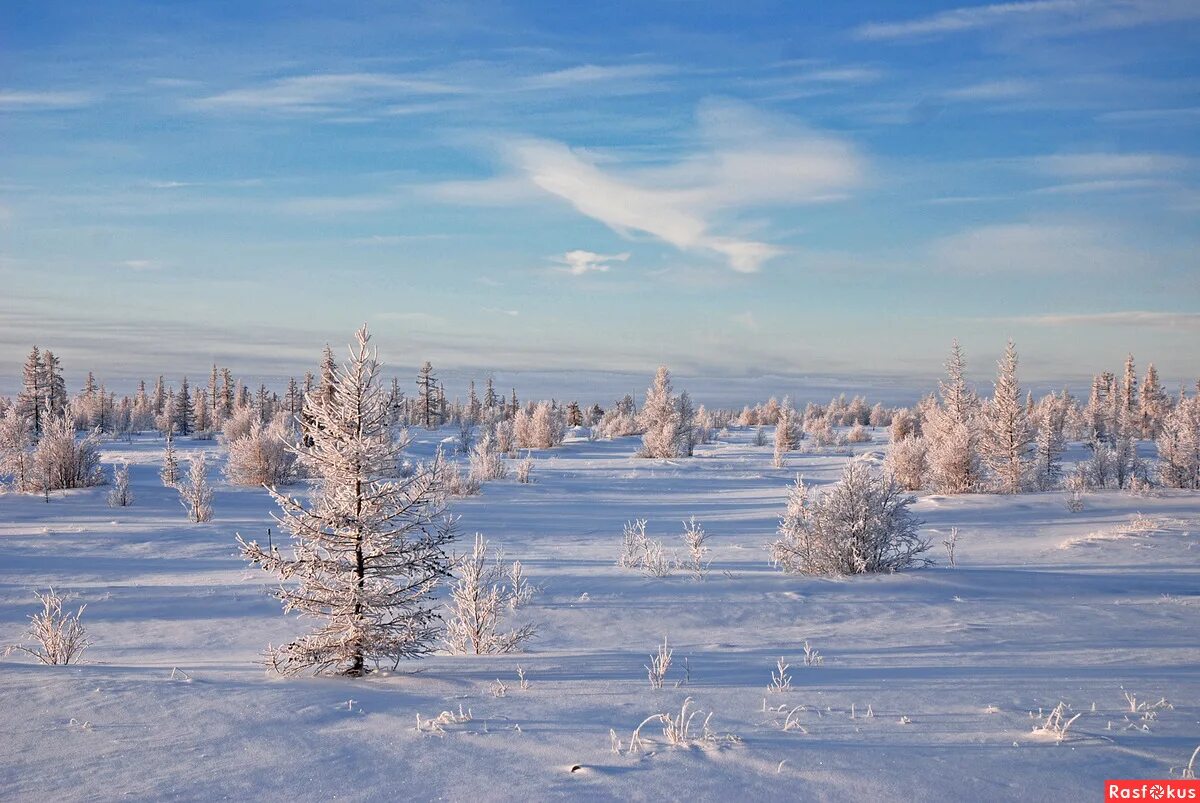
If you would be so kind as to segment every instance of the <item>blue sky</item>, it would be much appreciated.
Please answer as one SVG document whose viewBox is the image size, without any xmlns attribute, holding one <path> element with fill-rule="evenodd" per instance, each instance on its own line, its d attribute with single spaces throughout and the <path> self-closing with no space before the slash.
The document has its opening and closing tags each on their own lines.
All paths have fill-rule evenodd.
<svg viewBox="0 0 1200 803">
<path fill-rule="evenodd" d="M 664 360 L 682 374 L 934 375 L 955 335 L 983 373 L 1013 336 L 1029 378 L 1071 378 L 1119 365 L 1129 349 L 1177 382 L 1200 373 L 1200 5 L 1192 1 L 1041 0 L 964 7 L 948 3 L 432 3 L 114 2 L 11 2 L 0 39 L 0 370 L 11 374 L 32 342 L 58 349 L 69 369 L 119 376 L 200 370 L 215 359 L 245 373 L 276 375 L 302 371 L 326 340 L 341 344 L 361 321 L 370 322 L 388 363 L 474 369 L 649 371 Z"/>
</svg>

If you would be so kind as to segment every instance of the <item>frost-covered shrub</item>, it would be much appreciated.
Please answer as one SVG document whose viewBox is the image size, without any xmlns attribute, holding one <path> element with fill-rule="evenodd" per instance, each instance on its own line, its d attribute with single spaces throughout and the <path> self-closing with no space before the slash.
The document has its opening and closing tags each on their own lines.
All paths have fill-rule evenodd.
<svg viewBox="0 0 1200 803">
<path fill-rule="evenodd" d="M 850 430 L 846 437 L 848 442 L 853 443 L 866 443 L 872 441 L 872 437 L 869 431 L 861 424 L 854 424 Z"/>
<path fill-rule="evenodd" d="M 492 432 L 495 442 L 495 446 L 498 453 L 506 455 L 511 454 L 515 451 L 513 424 L 512 419 L 504 419 L 496 422 Z"/>
<path fill-rule="evenodd" d="M 709 570 L 709 562 L 707 557 L 710 551 L 707 545 L 707 534 L 701 525 L 693 517 L 683 523 L 684 530 L 681 537 L 688 552 L 689 561 L 686 566 L 696 580 L 704 580 Z"/>
<path fill-rule="evenodd" d="M 469 471 L 463 471 L 458 465 L 446 462 L 443 471 L 444 491 L 447 496 L 461 498 L 477 495 L 481 490 L 481 481 Z"/>
<path fill-rule="evenodd" d="M 893 414 L 890 425 L 891 439 L 894 444 L 919 434 L 916 419 L 911 410 L 902 407 Z"/>
<path fill-rule="evenodd" d="M 1088 472 L 1085 466 L 1080 465 L 1065 482 L 1066 494 L 1065 504 L 1068 510 L 1073 513 L 1081 512 L 1084 507 L 1084 495 L 1089 488 Z"/>
<path fill-rule="evenodd" d="M 516 478 L 519 483 L 526 484 L 532 483 L 532 472 L 534 465 L 534 461 L 531 454 L 527 453 L 525 457 L 516 467 Z"/>
<path fill-rule="evenodd" d="M 232 415 L 224 422 L 221 439 L 226 443 L 231 443 L 249 435 L 254 426 L 261 424 L 259 413 L 252 408 L 246 407 L 234 410 Z"/>
<path fill-rule="evenodd" d="M 502 453 L 498 449 L 496 442 L 491 433 L 485 431 L 483 435 L 478 438 L 471 449 L 469 461 L 469 473 L 481 483 L 501 479 L 507 476 L 508 469 Z"/>
<path fill-rule="evenodd" d="M 103 484 L 105 480 L 101 466 L 99 449 L 100 443 L 98 430 L 88 433 L 84 438 L 77 440 L 73 422 L 68 417 L 62 416 L 48 421 L 33 453 L 32 481 L 43 490 L 53 490 L 89 487 Z"/>
<path fill-rule="evenodd" d="M 904 490 L 912 491 L 922 489 L 927 471 L 927 444 L 923 437 L 910 437 L 893 442 L 885 460 L 885 469 Z"/>
<path fill-rule="evenodd" d="M 181 503 L 187 511 L 189 520 L 195 523 L 209 522 L 213 515 L 212 499 L 213 493 L 207 477 L 207 462 L 203 452 L 190 457 L 187 478 L 176 486 L 179 493 Z"/>
<path fill-rule="evenodd" d="M 864 460 L 855 460 L 848 464 L 839 482 L 815 499 L 800 478 L 791 490 L 786 511 L 778 528 L 778 539 L 769 546 L 771 561 L 787 572 L 830 576 L 893 571 L 927 563 L 920 555 L 930 548 L 930 542 L 919 535 L 919 522 L 908 508 L 916 499 L 907 495 L 891 477 L 875 475 Z"/>
<path fill-rule="evenodd" d="M 561 445 L 566 435 L 566 423 L 561 411 L 552 408 L 551 402 L 543 401 L 536 406 L 531 413 L 523 410 L 518 412 L 513 420 L 513 436 L 515 447 L 525 449 L 546 449 Z"/>
<path fill-rule="evenodd" d="M 535 626 L 528 624 L 512 630 L 501 630 L 506 611 L 518 606 L 512 604 L 515 589 L 504 585 L 505 573 L 502 564 L 489 562 L 487 554 L 487 541 L 477 533 L 473 550 L 456 561 L 456 580 L 452 583 L 445 639 L 446 647 L 453 653 L 485 654 L 514 652 L 519 650 L 522 644 L 536 634 Z"/>
<path fill-rule="evenodd" d="M 6 648 L 5 654 L 15 651 L 23 652 L 36 658 L 42 663 L 48 665 L 67 665 L 77 660 L 90 644 L 80 619 L 87 605 L 81 606 L 73 613 L 64 613 L 63 606 L 65 599 L 50 588 L 46 594 L 36 593 L 43 607 L 41 613 L 30 616 L 30 627 L 26 634 L 37 644 L 32 647 L 13 645 Z"/>
<path fill-rule="evenodd" d="M 225 468 L 226 479 L 232 484 L 246 486 L 276 486 L 292 484 L 297 478 L 297 453 L 292 443 L 293 433 L 286 417 L 279 414 L 265 428 L 258 420 L 254 421 L 244 435 L 225 442 L 228 457 Z"/>
<path fill-rule="evenodd" d="M 109 507 L 124 507 L 132 505 L 134 498 L 130 487 L 129 476 L 129 466 L 125 463 L 113 465 L 112 474 L 112 488 L 107 497 Z"/>
<path fill-rule="evenodd" d="M 9 406 L 0 418 L 0 479 L 7 475 L 13 487 L 19 491 L 31 490 L 35 487 L 32 476 L 33 468 L 33 434 L 27 418 L 19 413 L 15 406 Z"/>
</svg>

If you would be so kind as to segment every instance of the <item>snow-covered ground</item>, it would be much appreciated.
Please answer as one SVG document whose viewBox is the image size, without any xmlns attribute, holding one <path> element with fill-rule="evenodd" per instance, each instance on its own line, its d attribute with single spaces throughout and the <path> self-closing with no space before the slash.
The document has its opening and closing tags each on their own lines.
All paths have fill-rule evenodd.
<svg viewBox="0 0 1200 803">
<path fill-rule="evenodd" d="M 771 446 L 752 446 L 753 432 L 737 431 L 685 461 L 635 460 L 636 439 L 592 443 L 578 438 L 535 456 L 534 483 L 492 482 L 477 497 L 452 503 L 465 539 L 478 530 L 524 566 L 540 592 L 515 621 L 536 621 L 540 634 L 524 654 L 477 657 L 440 655 L 361 680 L 272 677 L 257 662 L 265 645 L 287 639 L 304 627 L 263 592 L 270 579 L 237 557 L 234 533 L 265 540 L 273 506 L 265 491 L 218 486 L 212 523 L 189 524 L 174 492 L 158 482 L 161 441 L 109 444 L 103 459 L 131 461 L 134 507 L 109 509 L 102 488 L 39 496 L 0 495 L 0 645 L 20 640 L 36 591 L 51 586 L 88 605 L 83 618 L 94 643 L 79 666 L 46 667 L 16 654 L 0 661 L 0 800 L 585 799 L 1096 800 L 1105 778 L 1176 776 L 1200 741 L 1200 494 L 1170 490 L 1148 498 L 1117 491 L 1090 493 L 1080 514 L 1066 511 L 1062 494 L 922 496 L 916 506 L 940 565 L 893 575 L 828 580 L 786 576 L 768 565 L 766 551 L 795 473 L 819 485 L 836 480 L 846 456 L 792 454 L 785 469 L 771 468 Z M 692 515 L 711 533 L 713 570 L 702 583 L 681 572 L 658 580 L 616 566 L 624 521 L 645 517 L 650 535 L 682 553 L 681 521 Z M 701 747 L 670 748 L 653 722 L 642 729 L 646 748 L 630 755 L 630 734 L 651 714 L 677 711 L 689 696 L 718 738 Z M 1061 700 L 1080 715 L 1063 743 L 1033 729 Z M 664 689 L 651 689 L 644 666 L 665 636 L 675 653 Z M 767 692 L 779 657 L 791 663 L 791 691 Z M 956 568 L 946 567 L 940 543 L 954 526 L 960 530 Z M 471 718 L 421 731 L 416 724 L 460 709 Z M 417 433 L 414 454 L 428 457 L 445 433 Z M 825 659 L 819 666 L 804 666 L 805 640 Z M 207 449 L 220 456 L 215 444 L 182 442 L 179 450 Z M 881 461 L 884 445 L 855 447 Z"/>
</svg>

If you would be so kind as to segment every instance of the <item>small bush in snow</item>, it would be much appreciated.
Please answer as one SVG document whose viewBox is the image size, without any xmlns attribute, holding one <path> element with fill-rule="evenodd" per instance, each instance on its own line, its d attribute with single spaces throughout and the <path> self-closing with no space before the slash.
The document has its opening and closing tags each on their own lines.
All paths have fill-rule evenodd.
<svg viewBox="0 0 1200 803">
<path fill-rule="evenodd" d="M 225 468 L 226 479 L 232 484 L 246 486 L 278 486 L 292 484 L 297 478 L 297 452 L 291 443 L 292 433 L 286 418 L 281 414 L 265 426 L 258 420 L 253 421 L 244 435 L 226 442 L 228 457 Z"/>
<path fill-rule="evenodd" d="M 203 452 L 190 458 L 187 479 L 176 486 L 179 493 L 181 503 L 188 512 L 189 519 L 196 524 L 210 521 L 213 515 L 212 499 L 213 493 L 207 478 L 207 463 Z"/>
<path fill-rule="evenodd" d="M 707 535 L 702 526 L 693 517 L 687 521 L 683 523 L 684 529 L 681 537 L 688 551 L 689 559 L 687 566 L 696 580 L 704 580 L 709 570 L 709 564 L 707 557 L 710 550 L 706 544 Z"/>
<path fill-rule="evenodd" d="M 463 498 L 479 494 L 481 490 L 481 483 L 478 477 L 469 471 L 464 471 L 457 465 L 450 463 L 444 463 L 442 469 L 444 473 L 444 483 L 443 490 L 448 497 Z"/>
<path fill-rule="evenodd" d="M 790 493 L 787 508 L 778 528 L 779 538 L 769 546 L 771 561 L 787 572 L 830 576 L 892 571 L 929 563 L 919 556 L 930 548 L 930 543 L 918 534 L 919 522 L 908 508 L 916 499 L 905 494 L 891 477 L 874 475 L 866 461 L 856 460 L 848 464 L 839 482 L 819 497 L 812 498 L 802 480 L 798 479 Z"/>
<path fill-rule="evenodd" d="M 851 443 L 866 443 L 872 441 L 872 434 L 861 424 L 854 424 L 851 428 L 846 437 L 847 441 Z"/>
<path fill-rule="evenodd" d="M 773 692 L 785 692 L 791 690 L 791 684 L 790 665 L 786 663 L 781 656 L 777 661 L 776 670 L 772 672 L 771 679 L 771 683 L 768 687 L 768 691 Z"/>
<path fill-rule="evenodd" d="M 1066 493 L 1065 503 L 1068 510 L 1073 513 L 1081 512 L 1084 507 L 1084 494 L 1089 489 L 1088 472 L 1081 467 L 1070 476 L 1065 483 Z"/>
<path fill-rule="evenodd" d="M 1059 742 L 1065 741 L 1068 737 L 1072 725 L 1082 716 L 1082 712 L 1074 714 L 1074 716 L 1067 717 L 1069 709 L 1064 702 L 1060 701 L 1053 710 L 1037 723 L 1033 729 L 1034 735 L 1049 735 Z"/>
<path fill-rule="evenodd" d="M 482 483 L 505 478 L 508 469 L 502 453 L 498 448 L 495 440 L 491 433 L 486 431 L 476 441 L 470 451 L 469 466 L 470 474 Z"/>
<path fill-rule="evenodd" d="M 112 489 L 108 495 L 107 500 L 109 507 L 123 507 L 132 505 L 134 499 L 129 482 L 129 468 L 127 463 L 113 465 Z"/>
<path fill-rule="evenodd" d="M 648 539 L 646 533 L 646 520 L 639 519 L 632 522 L 625 522 L 622 538 L 622 550 L 617 565 L 623 568 L 636 568 L 641 565 L 645 551 L 645 545 Z"/>
<path fill-rule="evenodd" d="M 516 472 L 516 478 L 519 483 L 526 484 L 532 483 L 532 472 L 534 465 L 534 461 L 530 453 L 527 452 L 526 457 L 517 465 Z"/>
<path fill-rule="evenodd" d="M 31 623 L 27 635 L 36 642 L 35 646 L 12 645 L 5 650 L 5 654 L 15 651 L 27 653 L 47 665 L 66 665 L 76 661 L 90 644 L 80 619 L 87 605 L 81 606 L 73 613 L 63 612 L 64 598 L 50 589 L 46 594 L 36 593 L 43 606 L 42 612 L 29 617 Z"/>
<path fill-rule="evenodd" d="M 504 611 L 512 607 L 513 590 L 505 587 L 503 567 L 487 560 L 487 541 L 477 533 L 473 550 L 456 561 L 457 577 L 451 587 L 451 597 L 445 642 L 451 653 L 462 654 L 469 653 L 476 654 L 507 653 L 519 650 L 522 644 L 536 634 L 534 626 L 528 624 L 514 630 L 502 631 Z"/>
<path fill-rule="evenodd" d="M 885 469 L 902 488 L 910 491 L 919 490 L 923 487 L 928 470 L 927 459 L 927 443 L 924 437 L 909 437 L 893 442 L 888 452 L 885 462 Z"/>
<path fill-rule="evenodd" d="M 672 661 L 673 651 L 669 648 L 666 637 L 655 653 L 649 656 L 650 663 L 645 666 L 651 687 L 655 689 L 662 689 L 668 671 Z"/>
<path fill-rule="evenodd" d="M 767 442 L 765 428 L 761 426 L 757 426 L 755 429 L 755 434 L 754 445 L 760 447 L 765 446 Z"/>
<path fill-rule="evenodd" d="M 956 527 L 951 529 L 949 536 L 941 542 L 946 549 L 948 562 L 950 567 L 956 567 L 956 549 L 959 537 L 959 531 Z"/>
<path fill-rule="evenodd" d="M 688 697 L 683 701 L 679 714 L 659 713 L 646 718 L 634 731 L 630 739 L 628 751 L 632 754 L 644 750 L 646 746 L 646 742 L 641 733 L 642 729 L 652 722 L 661 723 L 663 736 L 670 747 L 689 747 L 703 745 L 714 745 L 723 742 L 738 742 L 738 738 L 731 734 L 717 734 L 711 727 L 712 712 L 707 713 L 697 732 L 693 730 L 693 722 L 700 712 L 692 709 L 693 699 Z M 621 745 L 614 732 L 609 732 L 614 752 L 620 752 Z"/>
</svg>

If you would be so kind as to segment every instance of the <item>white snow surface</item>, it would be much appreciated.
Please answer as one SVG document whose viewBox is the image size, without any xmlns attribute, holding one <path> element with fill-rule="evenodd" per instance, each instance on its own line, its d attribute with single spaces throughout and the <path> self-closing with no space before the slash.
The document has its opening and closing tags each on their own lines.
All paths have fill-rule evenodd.
<svg viewBox="0 0 1200 803">
<path fill-rule="evenodd" d="M 129 461 L 135 504 L 108 509 L 105 487 L 39 496 L 0 495 L 0 646 L 20 640 L 37 591 L 51 586 L 87 606 L 83 620 L 94 643 L 79 665 L 49 668 L 17 653 L 0 660 L 0 800 L 716 800 L 1097 800 L 1105 778 L 1177 776 L 1200 739 L 1200 493 L 1171 490 L 1147 498 L 1118 491 L 1091 492 L 1081 513 L 1068 513 L 1061 494 L 921 496 L 915 507 L 939 565 L 885 576 L 821 579 L 785 575 L 767 564 L 766 551 L 796 472 L 818 487 L 836 479 L 849 454 L 791 454 L 784 469 L 771 468 L 771 446 L 753 447 L 753 432 L 741 430 L 683 460 L 634 459 L 638 438 L 592 443 L 574 436 L 558 449 L 536 452 L 533 483 L 488 482 L 479 496 L 450 503 L 461 519 L 461 550 L 479 530 L 542 589 L 513 621 L 539 623 L 539 636 L 524 653 L 498 656 L 435 656 L 361 679 L 273 677 L 261 666 L 261 651 L 306 627 L 265 594 L 272 580 L 237 556 L 234 533 L 265 541 L 273 506 L 265 491 L 219 483 L 221 451 L 214 443 L 179 441 L 179 451 L 209 450 L 217 487 L 213 522 L 189 524 L 175 492 L 160 486 L 161 440 L 107 444 L 103 461 Z M 617 567 L 623 522 L 645 517 L 649 535 L 683 556 L 682 521 L 694 515 L 710 535 L 712 571 L 701 583 L 680 570 L 665 579 Z M 687 748 L 669 747 L 654 722 L 641 729 L 648 745 L 636 755 L 627 751 L 632 731 L 651 714 L 677 711 L 688 696 L 721 739 Z M 1033 733 L 1037 719 L 1062 701 L 1081 714 L 1064 742 Z M 651 689 L 644 666 L 665 636 L 675 655 L 663 690 Z M 791 663 L 791 691 L 767 692 L 778 657 Z M 449 431 L 415 433 L 414 456 L 429 457 Z M 954 526 L 960 530 L 956 569 L 946 565 L 940 542 Z M 415 725 L 461 709 L 470 719 L 419 732 Z M 854 448 L 881 462 L 886 434 Z M 805 639 L 825 657 L 821 666 L 803 666 Z M 530 687 L 520 688 L 516 667 L 523 667 Z M 623 745 L 612 752 L 610 728 Z"/>
</svg>

